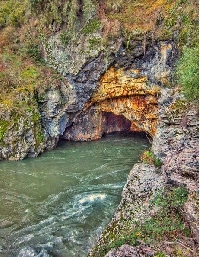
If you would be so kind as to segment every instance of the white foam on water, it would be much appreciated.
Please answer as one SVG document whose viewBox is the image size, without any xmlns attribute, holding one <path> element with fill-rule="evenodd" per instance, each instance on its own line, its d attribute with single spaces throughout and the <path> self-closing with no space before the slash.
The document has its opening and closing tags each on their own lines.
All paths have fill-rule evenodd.
<svg viewBox="0 0 200 257">
<path fill-rule="evenodd" d="M 104 200 L 106 198 L 106 194 L 92 194 L 90 195 L 89 195 L 85 197 L 84 197 L 78 201 L 80 202 L 78 203 L 84 204 L 82 203 L 89 202 L 93 202 L 97 200 Z"/>
<path fill-rule="evenodd" d="M 3 175 L 0 188 L 0 200 L 4 204 L 2 208 L 3 219 L 0 219 L 0 224 L 3 229 L 3 235 L 0 239 L 0 245 L 5 249 L 9 244 L 9 251 L 12 252 L 12 256 L 17 256 L 16 250 L 25 249 L 29 246 L 37 251 L 39 256 L 44 256 L 49 257 L 54 250 L 56 255 L 69 257 L 86 256 L 86 252 L 93 246 L 112 215 L 114 207 L 125 183 L 124 178 L 131 168 L 133 164 L 134 153 L 126 149 L 120 151 L 118 144 L 106 140 L 101 145 L 101 141 L 89 143 L 91 145 L 84 144 L 84 148 L 78 143 L 72 148 L 68 147 L 70 143 L 62 150 L 49 152 L 36 159 L 27 159 L 14 165 L 8 162 L 2 163 L 0 170 Z M 128 141 L 128 147 L 134 150 L 134 143 Z M 16 208 L 17 214 L 9 213 L 9 211 Z M 8 208 L 8 214 L 4 219 L 5 208 Z M 1 257 L 11 257 L 6 251 L 4 255 Z M 113 140 L 120 142 L 125 139 Z M 53 179 L 55 177 L 55 186 Z"/>
<path fill-rule="evenodd" d="M 20 245 L 25 242 L 27 243 L 28 242 L 32 239 L 34 238 L 34 234 L 29 234 L 23 237 L 18 238 L 12 243 L 15 245 Z"/>
</svg>

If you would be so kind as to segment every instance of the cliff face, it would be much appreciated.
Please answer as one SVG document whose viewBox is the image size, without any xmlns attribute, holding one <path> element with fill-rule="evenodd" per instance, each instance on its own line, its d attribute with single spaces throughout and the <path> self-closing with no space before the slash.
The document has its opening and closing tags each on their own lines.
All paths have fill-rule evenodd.
<svg viewBox="0 0 200 257">
<path fill-rule="evenodd" d="M 139 70 L 129 70 L 125 72 L 121 69 L 116 70 L 112 66 L 101 78 L 97 91 L 92 94 L 91 98 L 87 103 L 82 112 L 77 116 L 73 122 L 73 125 L 66 129 L 63 138 L 70 140 L 83 140 L 98 139 L 104 134 L 116 131 L 125 131 L 146 132 L 153 136 L 156 128 L 157 118 L 157 100 L 160 90 L 158 86 L 148 87 L 147 84 L 147 77 L 139 75 Z"/>
<path fill-rule="evenodd" d="M 17 160 L 25 158 L 26 156 L 35 157 L 40 153 L 44 151 L 44 139 L 43 130 L 41 126 L 40 119 L 40 114 L 37 107 L 37 103 L 35 99 L 33 89 L 29 87 L 29 90 L 21 89 L 17 91 L 17 97 L 18 105 L 13 108 L 12 105 L 11 99 L 6 99 L 8 100 L 0 103 L 0 159 L 4 159 Z M 20 113 L 18 112 L 20 108 Z"/>
<path fill-rule="evenodd" d="M 123 189 L 121 201 L 112 219 L 98 240 L 97 244 L 88 256 L 122 257 L 125 256 L 154 256 L 166 254 L 166 256 L 181 256 L 193 257 L 198 256 L 198 240 L 199 236 L 198 219 L 198 177 L 199 159 L 198 144 L 199 140 L 198 133 L 198 114 L 197 107 L 193 104 L 188 104 L 180 93 L 178 89 L 162 89 L 158 104 L 159 110 L 158 114 L 159 120 L 156 133 L 153 138 L 152 147 L 155 157 L 161 159 L 160 167 L 148 163 L 149 159 L 143 160 L 143 163 L 135 164 L 128 177 L 127 182 Z"/>
<path fill-rule="evenodd" d="M 172 73 L 177 54 L 174 42 L 170 41 L 151 42 L 150 40 L 145 42 L 145 50 L 143 41 L 130 41 L 129 49 L 124 43 L 122 39 L 117 41 L 116 49 L 110 48 L 107 56 L 99 49 L 95 57 L 90 56 L 86 63 L 76 66 L 73 70 L 69 64 L 63 63 L 63 67 L 62 72 L 64 76 L 55 86 L 48 84 L 41 94 L 38 90 L 37 97 L 37 102 L 39 111 L 37 122 L 41 121 L 41 127 L 40 131 L 42 139 L 39 144 L 33 142 L 37 141 L 33 133 L 33 140 L 27 139 L 26 130 L 22 132 L 23 136 L 20 144 L 10 137 L 8 131 L 6 132 L 2 142 L 2 158 L 17 159 L 21 159 L 27 156 L 36 156 L 42 151 L 55 147 L 60 137 L 69 140 L 92 140 L 101 138 L 103 134 L 110 133 L 116 131 L 145 132 L 153 137 L 156 131 L 158 116 L 158 100 L 160 93 L 161 87 L 170 84 Z M 59 55 L 52 56 L 55 50 L 54 48 L 44 48 L 44 55 L 48 62 L 50 58 L 50 65 L 59 70 L 61 63 L 65 61 L 66 54 L 61 42 L 57 41 L 57 47 L 59 50 Z M 73 59 L 74 51 L 66 55 L 69 60 Z M 51 37 L 50 42 L 52 43 L 55 39 Z M 32 98 L 36 97 L 33 93 Z M 6 139 L 8 136 L 10 140 Z"/>
<path fill-rule="evenodd" d="M 1 95 L 1 109 L 6 110 L 1 114 L 0 136 L 1 159 L 22 159 L 28 156 L 36 156 L 41 152 L 55 147 L 60 137 L 70 140 L 88 140 L 100 138 L 102 134 L 117 131 L 144 131 L 152 136 L 155 134 L 158 116 L 157 103 L 161 88 L 170 84 L 172 73 L 179 48 L 186 44 L 192 46 L 196 44 L 196 20 L 198 15 L 195 1 L 190 2 L 184 1 L 141 1 L 141 0 L 116 3 L 112 0 L 102 1 L 84 0 L 65 1 L 30 1 L 24 0 L 19 4 L 12 0 L 3 2 L 0 18 L 1 31 L 0 35 L 1 53 L 0 59 L 1 63 L 0 70 L 1 87 L 6 96 Z M 20 144 L 10 136 L 15 134 L 18 121 L 14 121 L 15 115 L 10 116 L 14 125 L 8 123 L 6 111 L 15 112 L 20 116 L 20 101 L 29 102 L 32 98 L 33 108 L 37 114 L 37 123 L 31 121 L 33 114 L 27 116 L 28 122 L 33 125 L 24 125 L 19 138 Z M 18 98 L 18 90 L 11 90 L 21 88 L 22 84 L 25 90 L 29 90 L 30 82 L 33 90 L 30 95 L 26 95 L 24 100 Z M 48 71 L 46 65 L 57 71 L 56 75 Z M 6 100 L 13 94 L 13 105 Z M 35 132 L 30 132 L 32 140 L 26 136 L 28 129 Z M 38 132 L 42 141 L 38 143 Z M 24 113 L 29 109 L 26 105 Z M 14 65 L 10 66 L 13 60 Z"/>
<path fill-rule="evenodd" d="M 14 140 L 15 136 L 9 136 L 16 132 L 12 130 L 12 126 L 5 130 L 2 136 L 1 150 L 2 149 L 1 159 L 22 159 L 28 156 L 36 156 L 45 150 L 55 147 L 60 137 L 69 140 L 91 140 L 101 138 L 102 134 L 118 131 L 143 131 L 154 137 L 157 124 L 158 100 L 161 87 L 170 83 L 173 68 L 177 53 L 174 43 L 170 41 L 164 41 L 153 43 L 150 40 L 146 42 L 145 49 L 142 41 L 131 41 L 128 49 L 120 38 L 115 49 L 111 48 L 107 56 L 100 49 L 95 58 L 91 57 L 82 65 L 72 71 L 75 73 L 70 73 L 70 69 L 62 70 L 64 77 L 57 81 L 57 85 L 47 84 L 44 90 L 40 90 L 34 91 L 29 95 L 24 96 L 27 103 L 33 99 L 32 106 L 35 102 L 33 109 L 38 113 L 36 122 L 40 129 L 40 138 L 42 138 L 38 144 L 37 138 L 38 132 L 31 120 L 32 114 L 27 116 L 31 125 L 22 129 L 19 137 L 23 140 Z M 60 62 L 60 56 L 65 55 L 65 49 L 60 48 L 60 55 L 54 56 L 50 63 L 55 69 L 58 60 Z M 51 56 L 50 48 L 46 53 L 44 47 L 44 54 L 48 60 Z M 74 53 L 72 52 L 67 58 L 72 59 Z M 32 139 L 25 134 L 31 134 Z"/>
<path fill-rule="evenodd" d="M 47 128 L 51 128 L 50 134 L 55 137 L 62 136 L 62 138 L 69 140 L 91 140 L 100 138 L 104 133 L 108 133 L 116 131 L 143 131 L 153 136 L 156 130 L 157 118 L 157 103 L 160 92 L 160 86 L 168 84 L 170 81 L 176 55 L 176 51 L 172 42 L 160 42 L 156 44 L 146 43 L 146 49 L 144 53 L 142 42 L 138 41 L 133 43 L 128 50 L 124 47 L 122 42 L 118 50 L 106 58 L 101 52 L 98 57 L 87 62 L 80 70 L 77 74 L 66 74 L 68 80 L 69 86 L 65 93 L 57 91 L 51 92 L 45 101 L 45 104 L 40 105 L 43 119 L 43 126 Z M 66 95 L 71 96 L 66 105 L 61 105 L 59 95 Z M 46 106 L 51 106 L 51 110 L 54 114 L 50 114 Z M 108 63 L 108 69 L 106 66 L 106 60 Z"/>
</svg>

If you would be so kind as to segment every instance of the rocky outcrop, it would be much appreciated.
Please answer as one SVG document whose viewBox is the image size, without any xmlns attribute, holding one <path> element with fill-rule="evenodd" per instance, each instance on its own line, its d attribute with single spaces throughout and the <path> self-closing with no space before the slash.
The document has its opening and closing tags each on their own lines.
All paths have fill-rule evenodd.
<svg viewBox="0 0 200 257">
<path fill-rule="evenodd" d="M 172 176 L 179 175 L 186 178 L 188 174 L 192 178 L 196 180 L 198 176 L 197 172 L 198 168 L 199 159 L 198 158 L 198 141 L 199 137 L 198 132 L 199 125 L 198 122 L 198 118 L 199 112 L 196 104 L 190 105 L 180 95 L 178 91 L 174 90 L 162 89 L 162 96 L 159 100 L 160 123 L 153 141 L 152 148 L 154 152 L 165 163 L 165 170 Z"/>
<path fill-rule="evenodd" d="M 135 164 L 128 177 L 127 182 L 123 189 L 121 201 L 111 221 L 103 232 L 101 236 L 98 241 L 97 246 L 90 252 L 89 256 L 104 256 L 108 245 L 112 248 L 112 243 L 116 241 L 119 238 L 123 238 L 124 233 L 127 233 L 137 228 L 138 224 L 143 222 L 151 216 L 156 210 L 151 208 L 151 202 L 155 195 L 158 190 L 162 190 L 166 182 L 166 177 L 161 175 L 156 172 L 156 168 L 152 165 L 144 164 Z M 105 256 L 125 256 L 121 254 L 127 252 L 132 253 L 132 249 L 135 255 L 138 256 L 134 248 L 130 246 L 124 246 L 125 250 L 121 248 L 118 250 L 114 249 Z M 104 255 L 98 253 L 102 251 Z"/>
<path fill-rule="evenodd" d="M 156 157 L 162 160 L 163 165 L 159 168 L 142 163 L 135 165 L 130 173 L 122 193 L 122 199 L 111 221 L 100 237 L 95 248 L 90 252 L 89 256 L 104 256 L 108 257 L 135 256 L 153 256 L 157 253 L 164 253 L 168 256 L 177 256 L 178 252 L 193 257 L 198 255 L 198 167 L 198 111 L 198 106 L 188 104 L 180 93 L 178 89 L 168 89 L 166 88 L 161 90 L 161 96 L 158 101 L 159 119 L 158 127 L 155 135 L 153 138 L 152 149 Z M 176 231 L 176 236 L 169 241 L 166 235 L 153 241 L 152 238 L 155 234 L 149 234 L 151 230 L 159 231 L 167 229 L 169 225 L 164 223 L 165 218 L 169 219 L 172 211 L 176 211 L 170 222 L 171 226 L 176 215 L 184 222 L 184 226 L 190 231 L 190 235 L 186 236 L 181 233 Z M 181 191 L 172 199 L 172 203 L 167 208 L 169 212 L 162 210 L 167 200 L 177 189 Z M 173 207 L 178 198 L 182 206 L 174 210 Z M 158 204 L 151 206 L 155 199 L 158 199 Z M 163 192 L 170 190 L 168 196 Z M 186 190 L 187 192 L 187 197 L 183 201 Z M 152 222 L 155 216 L 156 223 Z M 151 238 L 148 244 L 148 237 Z"/>
<path fill-rule="evenodd" d="M 17 160 L 22 159 L 28 156 L 31 157 L 35 157 L 41 152 L 43 152 L 46 146 L 44 142 L 45 142 L 45 136 L 44 136 L 40 121 L 40 114 L 37 108 L 37 103 L 35 99 L 33 90 L 18 90 L 17 95 L 17 103 L 19 104 L 13 107 L 0 102 L 0 160 L 2 159 Z"/>
<path fill-rule="evenodd" d="M 89 60 L 81 68 L 73 74 L 68 73 L 66 66 L 66 72 L 62 71 L 68 81 L 68 88 L 73 96 L 70 102 L 70 106 L 62 105 L 62 112 L 65 117 L 58 115 L 51 116 L 46 110 L 46 106 L 51 106 L 52 99 L 48 97 L 45 101 L 45 105 L 40 105 L 43 119 L 43 127 L 51 127 L 54 132 L 54 136 L 61 137 L 68 140 L 91 140 L 100 138 L 105 133 L 116 131 L 123 129 L 127 131 L 144 131 L 153 136 L 155 133 L 157 121 L 157 101 L 160 90 L 159 86 L 164 85 L 170 82 L 172 71 L 176 56 L 176 51 L 173 42 L 162 42 L 156 43 L 146 42 L 145 52 L 142 41 L 131 42 L 128 50 L 122 42 L 118 43 L 117 48 L 108 51 L 109 55 L 105 56 L 104 52 L 100 52 L 98 56 Z M 108 114 L 109 112 L 120 124 L 111 126 L 111 123 L 107 126 Z M 125 127 L 120 126 L 121 119 L 129 121 L 130 126 L 125 125 Z M 64 95 L 61 88 L 61 92 L 56 94 Z M 63 49 L 61 47 L 59 57 Z M 60 58 L 55 55 L 54 58 Z M 64 125 L 66 129 L 63 131 Z"/>
<path fill-rule="evenodd" d="M 100 138 L 103 134 L 118 131 L 143 131 L 152 136 L 155 134 L 157 123 L 158 100 L 160 92 L 160 86 L 165 85 L 170 82 L 174 64 L 176 57 L 176 49 L 174 43 L 170 41 L 153 42 L 146 39 L 145 48 L 142 40 L 130 41 L 128 49 L 122 38 L 108 44 L 108 49 L 100 49 L 91 55 L 89 54 L 80 65 L 73 69 L 68 62 L 60 69 L 64 56 L 72 61 L 75 52 L 71 52 L 65 48 L 56 35 L 55 38 L 51 37 L 48 44 L 56 41 L 56 47 L 44 47 L 44 55 L 48 64 L 52 66 L 65 77 L 58 79 L 56 85 L 49 84 L 43 89 L 25 96 L 23 101 L 30 102 L 31 108 L 27 107 L 27 111 L 20 117 L 21 121 L 15 123 L 20 123 L 20 133 L 15 125 L 9 124 L 9 130 L 5 124 L 8 118 L 1 117 L 2 125 L 0 129 L 2 134 L 1 153 L 1 159 L 22 159 L 28 156 L 36 156 L 45 150 L 51 149 L 55 147 L 60 137 L 69 140 L 91 140 Z M 82 41 L 77 41 L 77 49 L 81 48 Z M 31 117 L 39 117 L 33 123 Z M 7 115 L 11 121 L 13 116 Z M 34 114 L 30 110 L 33 106 Z M 79 57 L 80 53 L 76 52 Z M 18 140 L 14 140 L 17 136 Z"/>
<path fill-rule="evenodd" d="M 90 100 L 86 104 L 84 109 L 77 117 L 74 121 L 72 126 L 65 130 L 63 138 L 70 140 L 88 140 L 101 138 L 103 134 L 104 134 L 116 131 L 134 131 L 139 132 L 144 131 L 152 136 L 154 135 L 157 123 L 157 103 L 160 90 L 159 86 L 147 86 L 147 76 L 142 76 L 138 70 L 129 70 L 125 71 L 122 69 L 116 69 L 112 66 L 101 78 L 100 83 L 96 92 L 94 92 Z"/>
<path fill-rule="evenodd" d="M 190 225 L 193 237 L 198 241 L 199 236 L 198 221 L 198 190 L 199 186 L 198 182 L 199 160 L 199 112 L 197 104 L 188 104 L 177 90 L 162 89 L 162 96 L 159 100 L 160 123 L 153 141 L 152 148 L 154 152 L 163 162 L 163 172 L 167 175 L 171 182 L 177 185 L 182 185 L 186 187 L 189 193 L 188 200 L 184 206 L 184 215 L 185 219 Z"/>
</svg>

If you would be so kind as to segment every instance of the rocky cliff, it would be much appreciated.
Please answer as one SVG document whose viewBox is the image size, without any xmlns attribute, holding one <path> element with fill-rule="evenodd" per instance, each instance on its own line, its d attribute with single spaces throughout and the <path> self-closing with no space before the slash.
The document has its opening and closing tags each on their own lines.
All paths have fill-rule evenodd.
<svg viewBox="0 0 200 257">
<path fill-rule="evenodd" d="M 90 252 L 89 256 L 104 256 L 109 257 L 113 256 L 118 257 L 131 256 L 135 257 L 150 256 L 189 256 L 193 257 L 198 256 L 198 191 L 198 172 L 199 154 L 198 144 L 199 140 L 198 135 L 198 111 L 195 105 L 188 105 L 177 90 L 163 89 L 158 102 L 159 106 L 159 121 L 156 133 L 153 139 L 152 148 L 155 155 L 153 158 L 159 157 L 162 161 L 159 166 L 152 165 L 152 160 L 147 158 L 143 159 L 143 163 L 136 164 L 131 171 L 123 190 L 122 195 L 122 199 L 111 221 L 103 232 L 97 243 L 97 246 Z"/>
<path fill-rule="evenodd" d="M 99 138 L 105 131 L 101 124 L 91 121 L 92 123 L 101 128 L 97 135 L 86 135 L 84 139 L 83 134 L 93 133 L 90 124 L 86 120 L 90 120 L 89 113 L 94 112 L 89 110 L 96 110 L 97 115 L 102 115 L 102 123 L 105 118 L 102 112 L 110 112 L 116 115 L 122 115 L 133 123 L 131 127 L 138 126 L 138 130 L 146 131 L 151 134 L 155 133 L 156 111 L 156 100 L 159 95 L 159 86 L 165 83 L 169 83 L 172 70 L 176 55 L 176 51 L 172 42 L 160 42 L 156 44 L 147 43 L 145 54 L 143 50 L 142 42 L 138 41 L 133 43 L 128 51 L 124 46 L 123 42 L 108 56 L 105 58 L 104 54 L 100 52 L 98 56 L 89 61 L 75 74 L 68 73 L 66 77 L 69 82 L 69 89 L 66 95 L 72 95 L 74 99 L 69 100 L 70 105 L 65 107 L 63 110 L 68 116 L 66 130 L 64 132 L 64 126 L 56 136 L 64 134 L 64 138 L 75 140 L 86 140 L 94 138 Z M 147 104 L 151 110 L 152 118 L 149 110 L 145 110 L 147 118 L 151 124 L 143 125 L 147 121 L 144 116 L 141 122 L 142 109 L 147 108 Z M 46 101 L 46 105 L 51 106 L 51 96 Z M 135 109 L 135 117 L 131 117 L 131 113 Z M 83 127 L 81 132 L 81 123 L 84 118 L 84 123 Z M 141 106 L 141 110 L 136 110 L 137 106 Z M 90 133 L 86 126 L 86 122 L 90 128 Z M 77 135 L 70 135 L 70 131 Z M 49 114 L 46 110 L 41 112 Z M 62 101 L 57 97 L 57 102 Z M 64 75 L 69 71 L 66 69 Z M 46 107 L 41 106 L 41 110 Z M 53 119 L 57 119 L 55 114 Z M 75 131 L 80 129 L 80 133 Z M 117 106 L 121 105 L 120 110 Z M 136 125 L 139 121 L 141 124 Z M 82 134 L 79 137 L 78 133 Z M 61 112 L 58 110 L 55 112 Z M 73 128 L 71 125 L 73 122 Z"/>
<path fill-rule="evenodd" d="M 149 0 L 145 2 L 139 0 L 116 4 L 113 0 L 99 1 L 86 0 L 82 1 L 74 0 L 72 4 L 68 1 L 31 1 L 23 0 L 21 4 L 14 3 L 13 0 L 3 3 L 0 18 L 1 34 L 1 65 L 0 70 L 1 86 L 4 93 L 1 97 L 0 138 L 1 159 L 22 159 L 28 156 L 36 156 L 43 151 L 54 148 L 60 138 L 71 140 L 90 140 L 100 138 L 103 134 L 115 131 L 144 131 L 152 137 L 155 135 L 158 117 L 158 100 L 161 88 L 171 85 L 173 72 L 176 61 L 184 45 L 192 46 L 196 44 L 197 21 L 196 2 L 187 5 L 187 1 L 157 1 L 153 2 Z M 23 97 L 19 96 L 23 90 L 27 92 Z"/>
<path fill-rule="evenodd" d="M 22 131 L 18 141 L 14 140 L 14 136 L 10 136 L 13 127 L 10 124 L 5 132 L 5 134 L 2 138 L 2 151 L 1 158 L 12 159 L 21 159 L 27 156 L 36 156 L 42 151 L 55 147 L 60 137 L 69 140 L 91 140 L 101 138 L 103 134 L 118 131 L 142 131 L 148 133 L 151 137 L 155 134 L 157 122 L 158 102 L 161 87 L 170 83 L 174 64 L 177 55 L 174 43 L 170 41 L 163 41 L 155 43 L 146 42 L 145 53 L 141 41 L 134 42 L 130 42 L 130 46 L 127 50 L 122 40 L 120 45 L 105 59 L 104 53 L 100 51 L 96 57 L 89 60 L 78 70 L 76 74 L 70 73 L 66 67 L 64 79 L 55 86 L 47 85 L 43 92 L 37 94 L 38 118 L 36 122 L 41 121 L 41 136 L 43 140 L 38 145 L 36 137 L 39 133 L 29 132 L 36 130 L 33 124 Z M 51 56 L 49 48 L 48 55 Z M 31 136 L 26 136 L 28 132 Z"/>
<path fill-rule="evenodd" d="M 75 117 L 72 121 L 70 126 L 66 127 L 63 138 L 70 140 L 85 140 L 98 139 L 105 133 L 122 130 L 131 131 L 144 131 L 148 133 L 152 136 L 155 132 L 157 119 L 157 101 L 160 90 L 159 85 L 169 82 L 171 73 L 173 66 L 175 56 L 175 51 L 171 42 L 161 42 L 156 45 L 149 44 L 145 54 L 143 53 L 141 42 L 136 42 L 138 52 L 134 53 L 134 47 L 128 51 L 133 51 L 131 60 L 126 50 L 123 46 L 115 53 L 116 57 L 113 57 L 109 66 L 102 76 L 105 66 L 99 64 L 98 58 L 85 66 L 77 75 L 70 79 L 76 93 L 76 100 L 79 105 L 74 111 L 78 110 Z M 173 51 L 174 58 L 170 58 Z M 124 127 L 121 125 L 125 120 Z M 95 67 L 95 69 L 87 68 L 89 67 Z M 113 121 L 108 117 L 112 117 Z"/>
</svg>

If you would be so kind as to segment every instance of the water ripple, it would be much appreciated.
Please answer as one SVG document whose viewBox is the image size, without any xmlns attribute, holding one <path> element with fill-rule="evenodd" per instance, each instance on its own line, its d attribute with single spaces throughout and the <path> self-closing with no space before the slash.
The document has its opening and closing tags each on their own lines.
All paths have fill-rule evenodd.
<svg viewBox="0 0 200 257">
<path fill-rule="evenodd" d="M 138 138 L 126 137 L 122 137 L 116 138 L 112 136 L 99 141 L 89 142 L 69 142 L 63 143 L 54 150 L 46 153 L 35 159 L 28 159 L 17 162 L 1 162 L 0 169 L 0 199 L 1 203 L 0 208 L 0 235 L 1 257 L 14 257 L 19 256 L 19 252 L 37 252 L 41 256 L 51 256 L 84 257 L 112 216 L 113 213 L 120 200 L 120 195 L 128 173 L 137 160 L 140 153 L 148 144 L 147 140 L 141 139 L 138 145 Z"/>
</svg>

